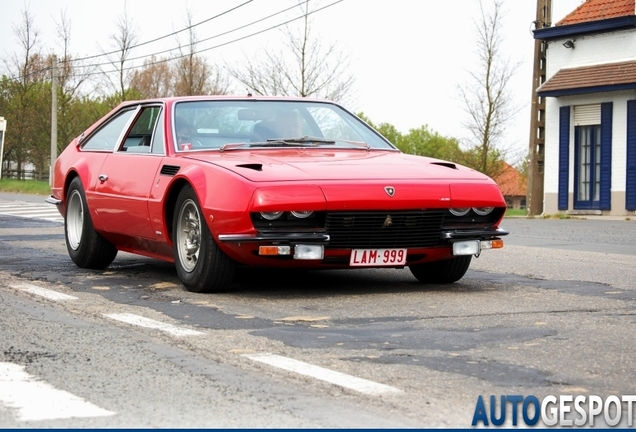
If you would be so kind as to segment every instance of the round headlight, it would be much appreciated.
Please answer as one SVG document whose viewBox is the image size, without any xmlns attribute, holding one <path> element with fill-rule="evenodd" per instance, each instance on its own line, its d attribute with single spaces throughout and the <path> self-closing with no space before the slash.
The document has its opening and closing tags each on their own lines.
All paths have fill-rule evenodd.
<svg viewBox="0 0 636 432">
<path fill-rule="evenodd" d="M 275 220 L 279 218 L 284 213 L 281 211 L 275 211 L 273 212 L 261 212 L 260 214 L 264 219 L 269 220 Z"/>
<path fill-rule="evenodd" d="M 450 208 L 449 210 L 451 214 L 452 214 L 459 217 L 464 216 L 470 211 L 470 208 Z"/>
<path fill-rule="evenodd" d="M 291 214 L 295 217 L 301 219 L 307 218 L 313 214 L 313 211 L 291 211 Z"/>
<path fill-rule="evenodd" d="M 489 214 L 493 211 L 494 207 L 473 207 L 473 210 L 476 214 L 481 216 L 485 216 Z"/>
</svg>

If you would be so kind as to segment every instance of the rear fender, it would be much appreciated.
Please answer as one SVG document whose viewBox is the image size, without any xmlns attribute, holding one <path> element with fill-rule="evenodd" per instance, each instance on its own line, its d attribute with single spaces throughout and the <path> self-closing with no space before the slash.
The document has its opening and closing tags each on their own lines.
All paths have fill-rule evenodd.
<svg viewBox="0 0 636 432">
<path fill-rule="evenodd" d="M 97 214 L 93 212 L 92 207 L 93 207 L 92 202 L 94 186 L 91 184 L 91 180 L 94 176 L 91 170 L 91 162 L 86 158 L 82 157 L 74 163 L 72 167 L 67 170 L 63 176 L 64 182 L 61 199 L 62 203 L 60 210 L 63 216 L 66 212 L 66 199 L 69 186 L 75 177 L 79 177 L 83 187 L 90 217 L 94 228 L 98 232 L 103 231 L 103 227 Z"/>
</svg>

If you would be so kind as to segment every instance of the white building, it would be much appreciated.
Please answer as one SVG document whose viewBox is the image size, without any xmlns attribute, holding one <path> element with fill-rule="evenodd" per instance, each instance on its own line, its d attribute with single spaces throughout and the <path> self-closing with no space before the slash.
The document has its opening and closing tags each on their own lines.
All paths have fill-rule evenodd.
<svg viewBox="0 0 636 432">
<path fill-rule="evenodd" d="M 546 80 L 538 89 L 539 96 L 546 98 L 545 139 L 544 213 L 590 214 L 620 216 L 634 216 L 636 209 L 636 29 L 635 0 L 588 0 L 554 26 L 536 30 L 533 37 L 547 42 L 546 59 Z"/>
</svg>

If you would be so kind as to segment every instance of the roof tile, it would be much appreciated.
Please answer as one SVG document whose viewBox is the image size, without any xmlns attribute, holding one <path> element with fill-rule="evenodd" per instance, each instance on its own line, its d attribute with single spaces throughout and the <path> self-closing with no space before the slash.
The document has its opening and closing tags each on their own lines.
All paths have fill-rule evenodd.
<svg viewBox="0 0 636 432">
<path fill-rule="evenodd" d="M 568 25 L 607 19 L 627 16 L 635 14 L 635 0 L 587 0 L 555 25 L 557 26 Z"/>
<path fill-rule="evenodd" d="M 506 163 L 505 162 L 504 170 L 495 179 L 495 180 L 504 196 L 525 196 L 527 191 L 527 180 L 518 170 Z"/>
<path fill-rule="evenodd" d="M 625 62 L 612 63 L 561 69 L 541 86 L 539 87 L 538 92 L 546 92 L 560 90 L 576 89 L 636 83 L 636 61 L 627 61 Z"/>
</svg>

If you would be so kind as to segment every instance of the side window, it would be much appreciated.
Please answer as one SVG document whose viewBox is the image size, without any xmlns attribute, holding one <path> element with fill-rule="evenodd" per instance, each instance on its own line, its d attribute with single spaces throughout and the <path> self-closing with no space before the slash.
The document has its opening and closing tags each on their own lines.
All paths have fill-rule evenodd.
<svg viewBox="0 0 636 432">
<path fill-rule="evenodd" d="M 82 146 L 82 150 L 108 150 L 112 151 L 115 147 L 120 136 L 135 110 L 128 110 L 119 114 L 102 127 L 90 137 L 88 139 Z"/>
<path fill-rule="evenodd" d="M 164 154 L 165 150 L 165 146 L 164 131 L 164 113 L 162 109 L 157 120 L 155 127 L 155 129 L 151 146 L 151 153 L 156 154 Z"/>
<path fill-rule="evenodd" d="M 118 152 L 141 153 L 149 153 L 153 134 L 157 120 L 161 111 L 161 107 L 157 106 L 143 107 L 124 140 L 123 145 L 119 148 Z"/>
</svg>

